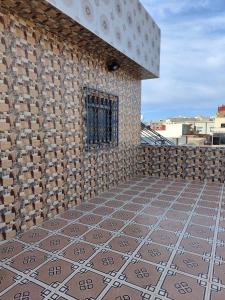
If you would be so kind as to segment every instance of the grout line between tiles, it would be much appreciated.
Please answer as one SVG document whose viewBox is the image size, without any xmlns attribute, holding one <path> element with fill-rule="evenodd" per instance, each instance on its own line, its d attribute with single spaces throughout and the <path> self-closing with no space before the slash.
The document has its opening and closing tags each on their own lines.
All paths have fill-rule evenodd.
<svg viewBox="0 0 225 300">
<path fill-rule="evenodd" d="M 180 243 L 183 237 L 183 234 L 180 234 L 180 237 L 179 237 L 175 247 L 165 268 L 163 272 L 162 276 L 161 276 L 159 281 L 155 293 L 156 291 L 157 295 L 165 279 L 170 268 L 170 266 L 175 256 L 178 249 Z M 198 202 L 200 198 L 204 188 L 206 184 L 207 183 L 205 183 L 201 191 L 198 196 L 197 200 L 192 208 L 192 211 L 191 211 L 189 216 L 183 229 L 182 232 L 183 233 L 185 232 L 188 226 L 195 208 L 196 208 Z M 188 186 L 190 184 L 187 184 L 187 188 Z"/>
<path fill-rule="evenodd" d="M 207 292 L 205 300 L 210 300 L 210 293 L 211 285 L 213 282 L 213 271 L 215 259 L 216 253 L 217 239 L 219 228 L 220 216 L 222 204 L 224 188 L 224 185 L 222 185 L 222 189 L 221 190 L 219 206 L 217 216 L 216 224 L 214 230 L 214 235 L 212 249 L 212 258 L 210 262 L 209 271 L 209 281 L 207 285 Z"/>
</svg>

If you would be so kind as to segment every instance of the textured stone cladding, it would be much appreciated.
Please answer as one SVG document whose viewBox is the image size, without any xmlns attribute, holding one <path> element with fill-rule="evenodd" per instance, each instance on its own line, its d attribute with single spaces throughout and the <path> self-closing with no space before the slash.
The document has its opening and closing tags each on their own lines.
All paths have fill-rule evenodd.
<svg viewBox="0 0 225 300">
<path fill-rule="evenodd" d="M 225 148 L 196 147 L 182 147 L 168 146 L 164 147 L 148 146 L 140 147 L 139 167 L 140 174 L 144 175 L 148 175 L 156 177 L 184 179 L 187 180 L 195 180 L 213 182 L 218 182 L 225 183 L 225 163 L 224 159 L 225 155 Z"/>
<path fill-rule="evenodd" d="M 116 184 L 129 178 L 136 174 L 136 170 L 140 127 L 140 80 L 126 71 L 122 68 L 116 72 L 110 73 L 105 69 L 105 61 L 101 55 L 83 49 L 84 40 L 78 44 L 75 39 L 73 44 L 68 41 L 41 28 L 37 24 L 5 11 L 0 14 L 0 162 L 0 226 L 0 239 L 13 237 L 17 232 L 22 231 L 82 201 L 86 200 Z M 99 89 L 119 96 L 119 147 L 113 149 L 96 152 L 85 152 L 84 147 L 85 132 L 84 119 L 85 110 L 82 89 L 84 85 Z"/>
</svg>

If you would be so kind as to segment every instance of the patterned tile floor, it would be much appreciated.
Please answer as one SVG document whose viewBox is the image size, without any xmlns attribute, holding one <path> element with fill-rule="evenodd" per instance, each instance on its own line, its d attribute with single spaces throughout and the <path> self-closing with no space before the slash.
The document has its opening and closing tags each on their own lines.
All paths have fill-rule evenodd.
<svg viewBox="0 0 225 300">
<path fill-rule="evenodd" d="M 114 300 L 146 300 L 150 299 L 201 300 L 225 300 L 225 195 L 223 184 L 215 184 L 145 178 L 134 179 L 111 190 L 92 200 L 63 213 L 35 228 L 26 232 L 17 238 L 0 244 L 0 300 L 6 300 L 72 299 L 87 300 L 95 299 Z"/>
</svg>

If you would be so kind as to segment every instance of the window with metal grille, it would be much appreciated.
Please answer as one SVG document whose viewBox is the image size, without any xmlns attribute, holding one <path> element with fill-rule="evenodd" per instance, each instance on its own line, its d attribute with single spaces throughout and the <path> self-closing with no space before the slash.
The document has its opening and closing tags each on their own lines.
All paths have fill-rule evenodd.
<svg viewBox="0 0 225 300">
<path fill-rule="evenodd" d="M 101 148 L 107 146 L 113 147 L 118 145 L 118 96 L 113 95 L 85 87 L 84 89 L 86 110 L 86 149 L 97 148 Z"/>
</svg>

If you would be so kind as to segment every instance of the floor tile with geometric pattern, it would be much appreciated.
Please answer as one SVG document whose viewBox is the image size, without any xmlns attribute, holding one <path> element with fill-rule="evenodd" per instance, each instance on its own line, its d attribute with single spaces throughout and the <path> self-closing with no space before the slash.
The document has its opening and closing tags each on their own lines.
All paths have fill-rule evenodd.
<svg viewBox="0 0 225 300">
<path fill-rule="evenodd" d="M 223 184 L 204 183 L 144 177 L 133 179 L 112 189 L 89 201 L 64 212 L 9 241 L 0 242 L 0 300 L 36 300 L 43 299 L 60 300 L 64 299 L 91 300 L 95 299 L 114 300 L 164 300 L 168 299 L 181 300 L 225 300 L 225 193 Z"/>
</svg>

